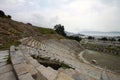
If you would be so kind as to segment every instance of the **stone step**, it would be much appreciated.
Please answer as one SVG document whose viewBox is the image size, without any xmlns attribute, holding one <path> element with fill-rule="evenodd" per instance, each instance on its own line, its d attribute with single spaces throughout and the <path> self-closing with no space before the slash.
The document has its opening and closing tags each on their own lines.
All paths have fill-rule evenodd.
<svg viewBox="0 0 120 80">
<path fill-rule="evenodd" d="M 74 79 L 62 72 L 61 72 L 56 76 L 59 76 L 55 79 L 58 80 L 74 80 Z M 80 78 L 79 80 L 81 80 Z"/>
<path fill-rule="evenodd" d="M 30 64 L 26 64 L 26 66 L 25 66 L 27 70 L 28 72 L 29 70 L 29 72 L 35 80 L 37 77 L 37 73 L 38 73 L 34 66 Z"/>
<path fill-rule="evenodd" d="M 20 76 L 18 76 L 19 80 L 36 80 L 32 78 L 30 73 L 25 73 L 27 74 L 24 74 Z"/>
<path fill-rule="evenodd" d="M 11 65 L 12 64 L 7 64 L 7 65 L 0 67 L 0 75 L 7 72 L 14 70 L 13 69 Z"/>
<path fill-rule="evenodd" d="M 52 70 L 49 69 L 51 68 L 45 68 L 45 67 L 41 65 L 41 67 L 40 65 L 37 69 L 38 71 L 42 76 L 42 77 L 46 78 L 48 80 L 55 80 L 55 79 L 57 76 L 56 72 L 52 71 Z"/>
<path fill-rule="evenodd" d="M 1 64 L 0 62 L 0 67 L 7 65 L 7 62 L 2 62 Z"/>
<path fill-rule="evenodd" d="M 2 75 L 0 75 L 0 80 L 17 80 L 17 79 L 13 71 L 8 71 L 10 72 L 2 73 Z"/>
</svg>

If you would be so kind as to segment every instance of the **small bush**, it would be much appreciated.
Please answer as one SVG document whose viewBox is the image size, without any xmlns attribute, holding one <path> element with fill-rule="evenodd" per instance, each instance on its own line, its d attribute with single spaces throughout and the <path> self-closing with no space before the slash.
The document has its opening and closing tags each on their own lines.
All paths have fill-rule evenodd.
<svg viewBox="0 0 120 80">
<path fill-rule="evenodd" d="M 79 42 L 83 39 L 81 37 L 77 36 L 67 36 L 68 40 L 69 39 L 75 40 Z"/>
<path fill-rule="evenodd" d="M 117 40 L 120 42 L 120 39 Z"/>
<path fill-rule="evenodd" d="M 33 25 L 30 23 L 26 23 L 31 26 Z"/>
<path fill-rule="evenodd" d="M 68 68 L 75 69 L 66 64 L 62 62 L 61 65 L 62 68 L 65 69 L 70 69 Z"/>
<path fill-rule="evenodd" d="M 18 46 L 22 43 L 16 40 L 14 41 L 10 41 L 5 43 L 4 45 L 0 46 L 0 50 L 9 50 L 10 46 L 13 45 Z"/>
<path fill-rule="evenodd" d="M 7 61 L 7 64 L 11 64 L 11 60 L 10 53 L 9 53 Z"/>
<path fill-rule="evenodd" d="M 11 17 L 12 16 L 8 15 L 7 18 L 11 19 Z"/>
</svg>

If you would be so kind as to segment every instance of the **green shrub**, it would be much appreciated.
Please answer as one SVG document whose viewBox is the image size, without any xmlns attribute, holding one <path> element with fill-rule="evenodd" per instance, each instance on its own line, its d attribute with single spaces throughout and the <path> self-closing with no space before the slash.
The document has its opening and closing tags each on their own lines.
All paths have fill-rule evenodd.
<svg viewBox="0 0 120 80">
<path fill-rule="evenodd" d="M 72 67 L 68 65 L 63 62 L 62 61 L 61 66 L 64 70 L 65 69 L 70 69 L 68 68 L 75 69 L 73 68 Z"/>
<path fill-rule="evenodd" d="M 22 43 L 21 42 L 16 40 L 14 41 L 10 41 L 5 43 L 4 45 L 0 46 L 0 50 L 9 50 L 10 46 L 13 45 L 18 46 Z"/>
<path fill-rule="evenodd" d="M 7 64 L 11 64 L 11 60 L 10 53 L 9 53 L 7 61 Z"/>
</svg>

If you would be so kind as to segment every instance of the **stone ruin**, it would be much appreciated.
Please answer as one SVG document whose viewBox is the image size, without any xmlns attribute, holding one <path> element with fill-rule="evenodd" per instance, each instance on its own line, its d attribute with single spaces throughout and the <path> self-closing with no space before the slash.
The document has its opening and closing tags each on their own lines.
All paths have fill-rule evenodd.
<svg viewBox="0 0 120 80">
<path fill-rule="evenodd" d="M 69 39 L 67 44 L 67 40 L 50 40 L 38 41 L 32 38 L 33 37 L 28 37 L 21 40 L 22 44 L 17 47 L 13 46 L 11 46 L 10 51 L 0 51 L 1 54 L 5 54 L 1 56 L 0 71 L 0 80 L 108 80 L 108 76 L 111 80 L 119 80 L 120 78 L 120 76 L 115 74 L 111 72 L 104 72 L 104 69 L 100 69 L 88 64 L 81 62 L 81 61 L 78 56 L 83 49 L 82 48 L 80 44 L 74 41 L 70 41 Z M 53 67 L 49 66 L 49 64 L 53 64 L 54 65 L 56 63 L 64 63 L 64 64 L 69 66 L 69 68 L 67 67 L 65 68 L 60 66 L 58 69 L 54 69 Z M 11 62 L 10 64 L 5 63 L 1 60 L 5 60 L 6 55 L 9 56 L 10 56 Z M 41 62 L 47 64 L 48 61 L 48 65 L 46 66 L 42 64 L 41 63 Z M 106 74 L 108 75 L 103 75 Z M 65 43 L 66 41 L 66 45 Z"/>
</svg>

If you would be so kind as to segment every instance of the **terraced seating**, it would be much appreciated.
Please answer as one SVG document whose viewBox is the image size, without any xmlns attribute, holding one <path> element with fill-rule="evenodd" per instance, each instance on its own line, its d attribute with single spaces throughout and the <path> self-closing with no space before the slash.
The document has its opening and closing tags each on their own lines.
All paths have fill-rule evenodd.
<svg viewBox="0 0 120 80">
<path fill-rule="evenodd" d="M 100 69 L 99 69 L 87 64 L 81 62 L 77 59 L 75 55 L 77 54 L 75 53 L 79 54 L 77 52 L 81 51 L 81 49 L 79 49 L 80 45 L 78 45 L 78 43 L 70 41 L 68 41 L 65 45 L 64 41 L 50 40 L 45 40 L 40 42 L 32 39 L 32 41 L 30 43 L 29 48 L 25 48 L 28 49 L 28 54 L 32 55 L 32 54 L 43 57 L 43 58 L 45 57 L 49 58 L 53 60 L 59 60 L 60 62 L 64 62 L 64 63 L 69 65 L 74 68 L 75 68 L 75 71 L 72 72 L 75 74 L 71 74 L 69 75 L 70 72 L 69 71 L 67 72 L 61 72 L 63 73 L 59 72 L 58 70 L 58 74 L 60 73 L 60 75 L 64 75 L 64 76 L 66 75 L 72 79 L 89 80 L 100 80 L 102 71 L 104 70 Z M 47 70 L 43 65 L 41 68 L 44 67 L 43 69 L 38 69 L 37 67 L 37 69 L 38 73 L 42 76 L 43 76 L 44 80 L 47 80 L 50 75 L 52 75 L 52 73 L 47 75 L 46 76 L 47 72 L 46 74 L 47 71 L 42 70 L 44 69 Z M 119 80 L 119 78 L 117 78 L 113 77 L 113 76 L 117 76 L 112 73 L 107 74 L 109 75 L 113 75 L 110 77 L 112 80 Z M 27 47 L 29 46 L 23 45 L 26 47 Z M 57 78 L 58 78 L 58 76 L 57 74 Z M 56 78 L 55 80 L 57 80 Z M 59 77 L 60 78 L 62 77 Z M 59 80 L 60 80 L 60 79 L 58 79 Z"/>
<path fill-rule="evenodd" d="M 26 56 L 27 52 L 25 55 L 27 59 L 29 62 L 28 63 L 32 65 L 33 65 L 33 67 L 37 70 L 38 74 L 37 72 L 37 78 L 38 76 L 37 80 L 73 80 L 73 79 L 66 74 L 64 73 L 59 73 L 59 72 L 55 70 L 50 67 L 45 67 L 37 62 L 36 60 L 31 57 L 27 55 Z M 24 50 L 23 49 L 23 51 L 24 51 Z M 29 53 L 28 52 L 28 54 L 29 54 Z M 62 76 L 62 77 L 61 78 L 61 76 Z M 67 79 L 67 78 L 68 78 L 69 79 Z"/>
<path fill-rule="evenodd" d="M 6 65 L 7 63 L 8 55 L 9 55 L 8 51 L 0 51 L 0 67 Z"/>
</svg>

